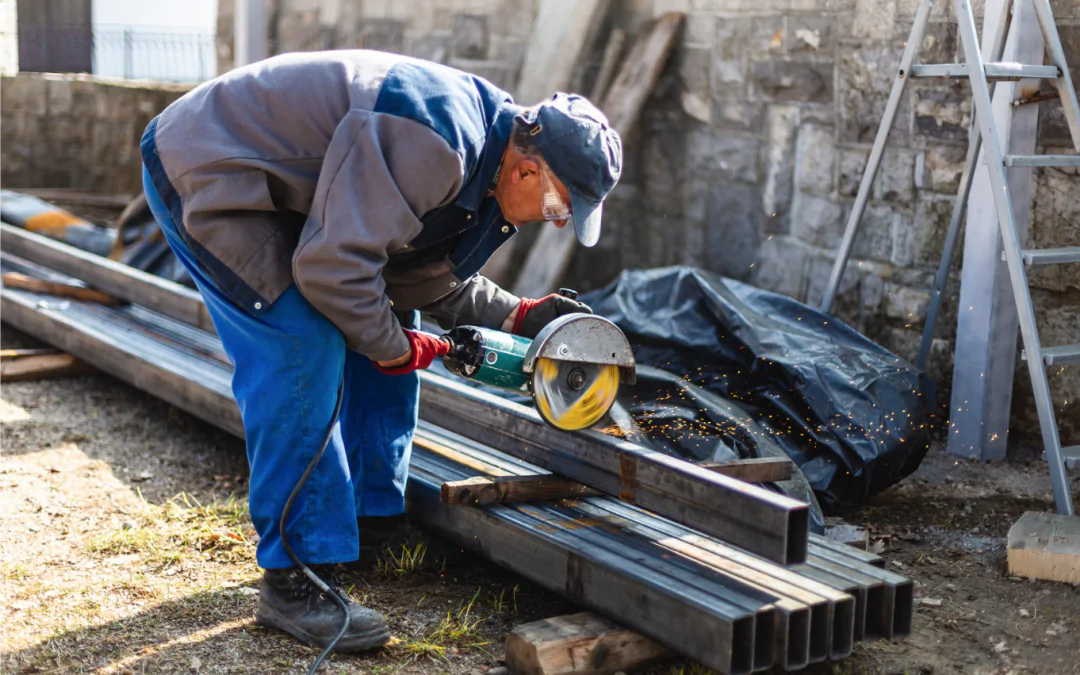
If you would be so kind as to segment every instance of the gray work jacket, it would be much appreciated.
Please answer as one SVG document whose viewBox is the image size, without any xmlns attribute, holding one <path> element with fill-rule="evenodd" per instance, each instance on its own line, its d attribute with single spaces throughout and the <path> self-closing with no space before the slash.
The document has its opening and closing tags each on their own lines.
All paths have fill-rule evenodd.
<svg viewBox="0 0 1080 675">
<path fill-rule="evenodd" d="M 437 318 L 444 327 L 466 323 L 498 327 L 520 300 L 477 274 L 490 255 L 515 232 L 500 211 L 491 191 L 518 107 L 507 94 L 482 79 L 450 68 L 406 57 L 363 50 L 282 55 L 235 70 L 190 91 L 149 124 L 142 141 L 144 164 L 183 236 L 201 264 L 228 297 L 253 315 L 264 311 L 294 282 L 306 299 L 341 330 L 349 347 L 377 361 L 397 358 L 409 349 L 396 314 L 419 309 Z"/>
</svg>

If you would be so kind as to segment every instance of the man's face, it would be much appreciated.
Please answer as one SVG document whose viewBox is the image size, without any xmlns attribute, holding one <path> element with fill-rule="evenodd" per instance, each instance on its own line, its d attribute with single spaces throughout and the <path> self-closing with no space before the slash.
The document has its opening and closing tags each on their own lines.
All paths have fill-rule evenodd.
<svg viewBox="0 0 1080 675">
<path fill-rule="evenodd" d="M 537 162 L 526 158 L 520 158 L 513 162 L 508 171 L 504 170 L 495 191 L 495 196 L 506 220 L 516 227 L 520 227 L 530 222 L 545 220 L 543 212 L 542 198 L 544 181 L 541 174 L 543 170 Z M 569 194 L 565 186 L 559 180 L 549 173 L 548 180 L 565 205 L 570 203 Z M 560 228 L 566 225 L 567 220 L 554 220 L 553 223 Z"/>
</svg>

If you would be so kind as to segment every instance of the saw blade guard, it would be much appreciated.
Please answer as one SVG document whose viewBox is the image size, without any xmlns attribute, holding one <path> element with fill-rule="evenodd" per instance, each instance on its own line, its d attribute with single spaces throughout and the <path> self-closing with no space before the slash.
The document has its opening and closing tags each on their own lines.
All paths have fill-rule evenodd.
<svg viewBox="0 0 1080 675">
<path fill-rule="evenodd" d="M 561 317 L 548 325 L 538 335 L 526 353 L 522 366 L 529 375 L 536 409 L 542 418 L 554 427 L 565 430 L 578 430 L 593 426 L 606 414 L 614 403 L 620 382 L 633 383 L 636 379 L 636 368 L 632 350 L 624 334 L 611 321 L 594 315 L 576 314 Z"/>
</svg>

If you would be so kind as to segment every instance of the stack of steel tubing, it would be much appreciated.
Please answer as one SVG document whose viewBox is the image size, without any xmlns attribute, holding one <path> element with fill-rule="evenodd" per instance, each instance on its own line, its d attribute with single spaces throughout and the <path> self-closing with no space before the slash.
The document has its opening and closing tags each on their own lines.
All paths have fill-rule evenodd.
<svg viewBox="0 0 1080 675">
<path fill-rule="evenodd" d="M 438 411 L 420 424 L 412 457 L 409 489 L 416 519 L 524 576 L 647 635 L 682 654 L 725 673 L 747 673 L 777 666 L 789 670 L 850 654 L 853 642 L 871 637 L 900 638 L 911 630 L 912 582 L 881 568 L 881 558 L 811 535 L 803 539 L 804 563 L 786 540 L 753 535 L 787 556 L 787 566 L 683 523 L 698 521 L 715 498 L 691 472 L 677 470 L 644 449 L 600 434 L 563 434 L 549 430 L 531 411 L 434 376 L 424 376 L 424 405 Z M 229 388 L 231 369 L 214 334 L 187 325 L 202 320 L 201 300 L 190 291 L 5 225 L 0 228 L 3 269 L 60 281 L 84 280 L 123 299 L 147 303 L 112 308 L 6 289 L 0 293 L 4 321 L 61 348 L 111 374 L 235 434 L 242 435 L 239 414 Z M 482 507 L 448 507 L 438 498 L 442 483 L 478 475 L 520 475 L 546 473 L 550 467 L 616 496 Z M 638 507 L 644 494 L 654 494 L 669 518 Z M 492 424 L 511 419 L 501 432 L 472 434 L 485 419 Z M 673 509 L 689 479 L 695 500 Z M 469 425 L 449 424 L 452 412 L 472 418 Z M 575 448 L 583 445 L 581 467 L 573 469 Z M 735 503 L 758 504 L 754 490 L 744 496 Z M 111 288 L 102 288 L 104 277 L 113 279 Z M 613 460 L 597 458 L 603 448 Z"/>
</svg>

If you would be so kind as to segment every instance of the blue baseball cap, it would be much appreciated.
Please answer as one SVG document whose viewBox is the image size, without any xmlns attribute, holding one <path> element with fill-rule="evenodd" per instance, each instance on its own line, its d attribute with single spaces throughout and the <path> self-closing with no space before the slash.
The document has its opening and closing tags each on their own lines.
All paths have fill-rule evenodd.
<svg viewBox="0 0 1080 675">
<path fill-rule="evenodd" d="M 518 115 L 515 120 L 528 128 L 545 161 L 555 175 L 568 189 L 571 201 L 572 217 L 577 236 L 582 245 L 589 247 L 596 245 L 600 235 L 603 200 L 616 184 L 621 173 L 622 157 L 621 139 L 602 112 L 584 97 L 558 92 L 550 99 Z"/>
</svg>

